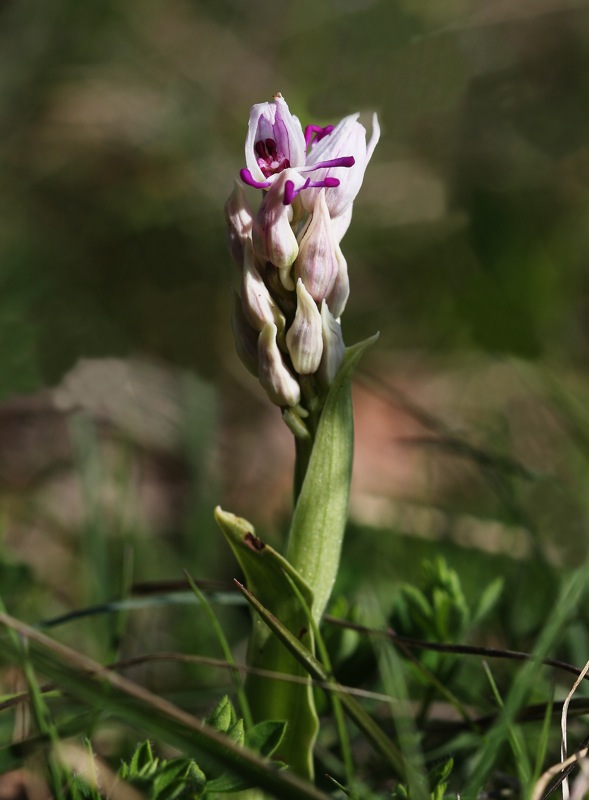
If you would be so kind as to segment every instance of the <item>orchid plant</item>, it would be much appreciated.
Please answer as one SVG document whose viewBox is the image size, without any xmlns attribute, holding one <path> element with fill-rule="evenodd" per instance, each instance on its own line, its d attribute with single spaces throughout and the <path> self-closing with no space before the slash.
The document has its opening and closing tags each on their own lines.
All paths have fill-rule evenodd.
<svg viewBox="0 0 589 800">
<path fill-rule="evenodd" d="M 230 252 L 240 274 L 240 293 L 235 292 L 232 323 L 238 355 L 247 369 L 257 377 L 272 403 L 278 406 L 295 440 L 294 510 L 284 557 L 263 542 L 248 522 L 218 508 L 215 515 L 245 574 L 248 591 L 313 653 L 315 626 L 320 623 L 336 579 L 347 518 L 353 450 L 352 373 L 361 355 L 376 337 L 346 349 L 340 324 L 350 291 L 347 263 L 339 246 L 351 221 L 353 204 L 381 132 L 374 114 L 370 139 L 355 113 L 335 125 L 302 127 L 280 93 L 270 101 L 252 106 L 245 146 L 245 164 L 225 207 Z M 252 669 L 245 686 L 253 720 L 282 719 L 289 724 L 278 756 L 301 775 L 313 778 L 312 754 L 318 726 L 309 676 L 259 617 L 251 633 L 248 660 Z M 297 683 L 258 677 L 258 668 L 299 678 Z M 249 204 L 246 186 L 262 192 L 257 210 Z"/>
</svg>

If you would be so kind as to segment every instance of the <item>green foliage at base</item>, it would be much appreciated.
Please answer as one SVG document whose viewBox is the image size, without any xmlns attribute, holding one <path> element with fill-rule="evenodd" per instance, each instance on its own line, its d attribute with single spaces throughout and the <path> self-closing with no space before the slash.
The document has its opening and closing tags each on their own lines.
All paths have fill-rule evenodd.
<svg viewBox="0 0 589 800">
<path fill-rule="evenodd" d="M 180 758 L 167 759 L 155 756 L 151 742 L 147 740 L 138 745 L 130 761 L 122 764 L 118 772 L 119 778 L 136 786 L 152 800 L 184 800 L 216 797 L 218 793 L 232 793 L 250 788 L 251 784 L 230 773 L 215 774 L 219 771 L 207 766 L 206 773 L 194 759 Z M 208 724 L 240 746 L 247 746 L 264 756 L 270 757 L 279 746 L 286 728 L 286 722 L 263 722 L 250 729 L 246 736 L 243 720 L 238 718 L 230 699 L 226 696 L 221 699 L 212 713 L 206 720 Z"/>
</svg>

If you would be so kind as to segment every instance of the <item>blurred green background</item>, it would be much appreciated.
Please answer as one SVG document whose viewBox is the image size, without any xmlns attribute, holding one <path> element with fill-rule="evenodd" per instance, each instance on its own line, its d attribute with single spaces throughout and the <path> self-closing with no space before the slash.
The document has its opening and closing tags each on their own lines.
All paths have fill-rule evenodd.
<svg viewBox="0 0 589 800">
<path fill-rule="evenodd" d="M 229 326 L 231 286 L 237 279 L 226 250 L 222 207 L 241 165 L 249 107 L 281 91 L 303 123 L 329 124 L 349 113 L 378 111 L 383 131 L 343 243 L 353 289 L 343 324 L 348 344 L 381 330 L 357 396 L 358 455 L 352 515 L 356 525 L 388 534 L 351 536 L 348 547 L 389 590 L 400 574 L 418 570 L 419 557 L 392 536 L 420 537 L 416 552 L 438 550 L 442 539 L 465 553 L 483 553 L 489 574 L 502 569 L 491 559 L 507 557 L 521 592 L 522 561 L 570 565 L 585 551 L 589 237 L 589 2 L 566 0 L 265 0 L 105 0 L 101 2 L 5 0 L 0 9 L 0 456 L 6 593 L 20 585 L 21 560 L 49 592 L 45 613 L 117 595 L 125 539 L 151 542 L 136 548 L 135 579 L 178 577 L 183 565 L 199 576 L 231 577 L 235 569 L 215 532 L 210 511 L 217 501 L 253 519 L 273 541 L 279 541 L 288 507 L 290 443 L 278 415 L 236 360 Z M 94 552 L 97 529 L 112 543 L 111 556 Z M 14 589 L 16 607 L 34 615 L 34 600 Z M 344 567 L 341 585 L 353 587 L 355 576 Z M 81 555 L 87 571 L 71 574 Z M 473 591 L 478 579 L 470 559 Z"/>
<path fill-rule="evenodd" d="M 367 176 L 345 247 L 355 288 L 346 320 L 351 336 L 379 327 L 385 347 L 419 347 L 444 353 L 470 349 L 536 358 L 549 356 L 580 364 L 586 362 L 586 213 L 589 172 L 589 5 L 561 0 L 517 0 L 513 2 L 330 0 L 326 2 L 168 2 L 120 0 L 85 5 L 64 0 L 43 4 L 7 0 L 1 10 L 0 76 L 2 289 L 1 296 L 1 390 L 3 397 L 57 383 L 80 357 L 143 354 L 188 367 L 209 378 L 218 375 L 226 342 L 227 285 L 231 274 L 225 251 L 221 206 L 240 167 L 249 106 L 281 90 L 303 122 L 332 122 L 355 110 L 380 112 L 384 135 Z"/>
</svg>

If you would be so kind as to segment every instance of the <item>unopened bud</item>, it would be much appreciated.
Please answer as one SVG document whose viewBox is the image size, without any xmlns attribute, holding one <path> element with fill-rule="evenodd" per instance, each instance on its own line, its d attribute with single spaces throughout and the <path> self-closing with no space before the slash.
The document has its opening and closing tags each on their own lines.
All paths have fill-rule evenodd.
<svg viewBox="0 0 589 800">
<path fill-rule="evenodd" d="M 337 319 L 341 316 L 345 308 L 350 292 L 350 288 L 347 263 L 343 255 L 340 250 L 338 261 L 338 272 L 331 290 L 325 299 L 333 316 Z"/>
<path fill-rule="evenodd" d="M 266 323 L 274 323 L 281 332 L 285 327 L 285 318 L 274 302 L 256 266 L 251 240 L 245 243 L 242 279 L 242 305 L 247 320 L 255 330 L 261 331 Z"/>
<path fill-rule="evenodd" d="M 301 278 L 308 292 L 317 302 L 321 302 L 331 291 L 339 269 L 339 258 L 343 257 L 333 234 L 332 225 L 325 199 L 325 190 L 321 190 L 318 195 L 314 206 L 312 218 L 300 244 L 298 257 L 295 263 L 294 272 L 296 278 Z"/>
<path fill-rule="evenodd" d="M 258 332 L 254 330 L 248 322 L 243 311 L 241 300 L 235 289 L 233 292 L 233 303 L 231 323 L 236 345 L 236 350 L 241 361 L 251 374 L 258 378 L 258 353 L 257 348 Z"/>
<path fill-rule="evenodd" d="M 284 204 L 284 194 L 285 182 L 294 177 L 300 182 L 300 178 L 297 174 L 290 176 L 293 170 L 285 169 L 270 187 L 263 199 L 253 224 L 253 242 L 256 255 L 261 261 L 269 261 L 280 270 L 289 270 L 298 255 L 298 244 L 290 223 L 293 213 L 291 205 Z"/>
<path fill-rule="evenodd" d="M 252 236 L 253 215 L 247 199 L 243 185 L 236 179 L 234 188 L 225 205 L 225 215 L 227 223 L 229 248 L 231 256 L 241 270 L 243 263 L 245 241 Z"/>
<path fill-rule="evenodd" d="M 321 315 L 315 302 L 299 278 L 296 288 L 297 300 L 297 306 L 294 320 L 286 335 L 286 344 L 294 367 L 297 373 L 301 375 L 313 374 L 318 369 L 321 359 L 323 348 Z"/>
<path fill-rule="evenodd" d="M 340 323 L 334 317 L 329 310 L 327 304 L 324 300 L 321 306 L 322 329 L 323 343 L 323 352 L 321 362 L 318 371 L 318 376 L 324 385 L 329 386 L 331 385 L 343 361 L 345 353 L 345 347 Z"/>
<path fill-rule="evenodd" d="M 272 402 L 279 406 L 295 407 L 299 404 L 301 397 L 300 387 L 297 381 L 285 364 L 276 341 L 277 332 L 276 325 L 269 323 L 263 327 L 258 339 L 258 352 L 259 380 Z"/>
</svg>

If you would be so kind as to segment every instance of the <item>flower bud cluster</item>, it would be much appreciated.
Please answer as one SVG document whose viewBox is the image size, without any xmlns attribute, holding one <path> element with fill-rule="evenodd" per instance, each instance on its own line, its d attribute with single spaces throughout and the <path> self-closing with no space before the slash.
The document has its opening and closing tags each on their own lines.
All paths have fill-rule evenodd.
<svg viewBox="0 0 589 800">
<path fill-rule="evenodd" d="M 374 114 L 372 136 L 367 144 L 365 128 L 358 122 L 358 113 L 345 118 L 336 126 L 307 126 L 305 132 L 280 93 L 270 103 L 258 103 L 251 108 L 245 152 L 246 164 L 225 207 L 230 253 L 241 273 L 241 294 L 234 294 L 233 327 L 239 357 L 250 372 L 257 376 L 272 402 L 282 407 L 301 409 L 303 376 L 314 376 L 320 387 L 329 387 L 343 360 L 345 350 L 340 321 L 349 296 L 348 268 L 339 245 L 351 221 L 353 202 L 361 186 L 366 167 L 379 138 L 378 120 Z M 245 185 L 263 190 L 259 207 L 253 210 L 247 199 Z"/>
</svg>

